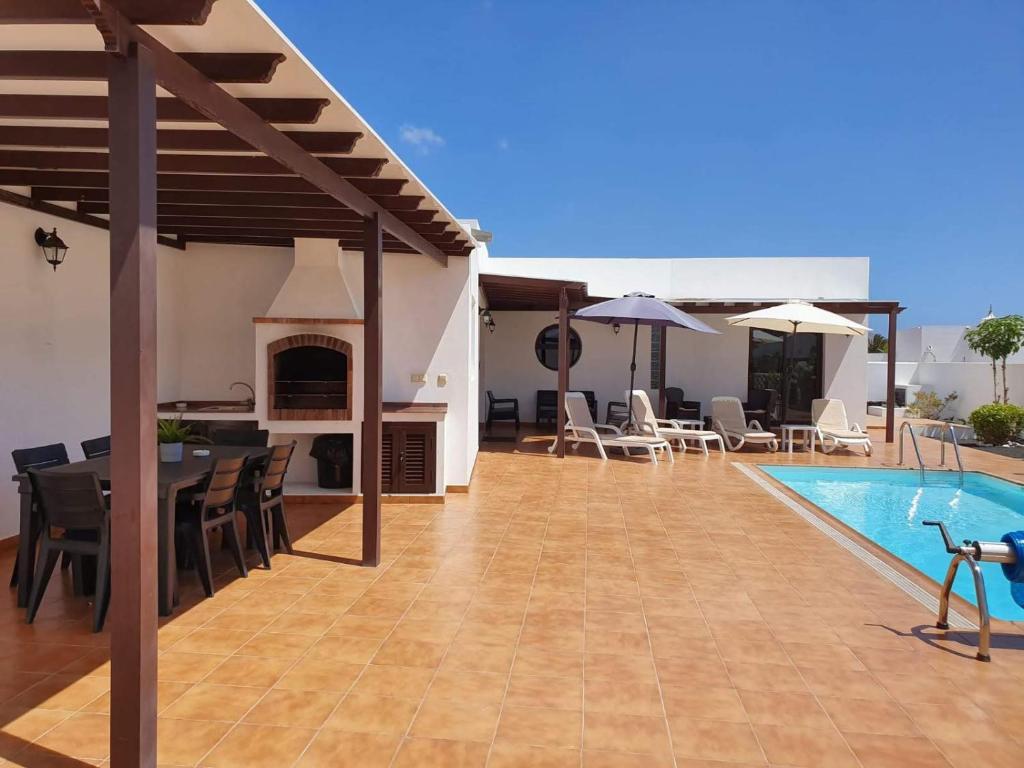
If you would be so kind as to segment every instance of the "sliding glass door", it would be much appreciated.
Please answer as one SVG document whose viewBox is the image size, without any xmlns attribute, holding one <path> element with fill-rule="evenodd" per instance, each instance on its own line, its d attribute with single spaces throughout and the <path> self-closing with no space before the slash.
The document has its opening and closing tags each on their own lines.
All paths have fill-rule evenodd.
<svg viewBox="0 0 1024 768">
<path fill-rule="evenodd" d="M 781 422 L 798 423 L 809 423 L 812 399 L 821 397 L 822 387 L 822 360 L 823 344 L 821 334 L 790 334 L 753 328 L 750 334 L 750 347 L 748 377 L 748 389 L 753 390 L 773 390 L 778 393 L 779 407 L 775 417 Z M 788 392 L 788 402 L 782 402 L 786 391 L 784 376 L 788 370 L 789 381 Z"/>
</svg>

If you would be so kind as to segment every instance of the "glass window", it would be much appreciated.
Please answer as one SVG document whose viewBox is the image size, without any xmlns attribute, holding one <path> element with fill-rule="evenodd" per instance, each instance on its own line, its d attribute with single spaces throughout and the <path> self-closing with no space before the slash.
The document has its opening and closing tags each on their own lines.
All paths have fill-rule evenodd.
<svg viewBox="0 0 1024 768">
<path fill-rule="evenodd" d="M 773 390 L 777 392 L 780 403 L 777 416 L 780 421 L 810 423 L 811 401 L 822 396 L 822 336 L 818 334 L 790 334 L 753 328 L 750 334 L 750 349 L 748 375 L 748 390 Z M 784 373 L 787 369 L 789 382 L 788 391 L 788 403 L 782 403 L 785 391 Z"/>
<path fill-rule="evenodd" d="M 547 326 L 536 336 L 535 351 L 538 361 L 547 369 L 558 371 L 559 328 L 557 324 Z M 570 367 L 576 364 L 580 358 L 582 350 L 582 345 L 579 335 L 574 329 L 570 328 L 569 349 L 569 363 Z"/>
</svg>

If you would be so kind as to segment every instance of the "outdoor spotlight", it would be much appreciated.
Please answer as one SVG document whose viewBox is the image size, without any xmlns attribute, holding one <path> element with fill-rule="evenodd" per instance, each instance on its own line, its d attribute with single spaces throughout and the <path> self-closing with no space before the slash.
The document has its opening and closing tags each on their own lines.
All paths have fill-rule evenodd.
<svg viewBox="0 0 1024 768">
<path fill-rule="evenodd" d="M 57 234 L 56 227 L 49 233 L 39 227 L 35 232 L 35 241 L 42 249 L 44 258 L 53 268 L 55 272 L 57 267 L 62 264 L 69 248 Z"/>
<path fill-rule="evenodd" d="M 612 329 L 614 334 L 618 335 L 620 332 L 621 328 L 620 324 L 616 322 L 612 324 Z"/>
</svg>

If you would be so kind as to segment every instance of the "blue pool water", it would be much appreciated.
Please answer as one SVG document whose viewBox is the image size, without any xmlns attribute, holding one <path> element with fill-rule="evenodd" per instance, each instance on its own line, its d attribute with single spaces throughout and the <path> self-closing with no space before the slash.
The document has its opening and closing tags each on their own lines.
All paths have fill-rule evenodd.
<svg viewBox="0 0 1024 768">
<path fill-rule="evenodd" d="M 979 473 L 965 473 L 964 484 L 961 489 L 955 472 L 927 472 L 923 487 L 918 472 L 905 470 L 775 466 L 761 465 L 763 471 L 844 523 L 941 584 L 952 556 L 944 551 L 938 528 L 922 526 L 922 520 L 939 520 L 945 523 L 955 543 L 965 538 L 998 541 L 1006 532 L 1024 529 L 1024 486 Z M 1009 582 L 1004 579 L 999 564 L 984 563 L 983 569 L 991 615 L 1003 619 L 1024 622 L 1024 611 L 1011 599 Z M 954 592 L 975 604 L 973 583 L 966 568 L 961 566 L 954 587 Z"/>
</svg>

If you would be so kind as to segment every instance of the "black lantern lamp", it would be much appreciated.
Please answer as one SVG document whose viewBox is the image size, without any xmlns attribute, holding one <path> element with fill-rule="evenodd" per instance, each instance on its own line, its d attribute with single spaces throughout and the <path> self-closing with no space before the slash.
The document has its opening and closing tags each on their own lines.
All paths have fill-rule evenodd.
<svg viewBox="0 0 1024 768">
<path fill-rule="evenodd" d="M 481 319 L 491 334 L 495 331 L 496 324 L 492 315 L 489 309 L 483 309 L 480 313 Z"/>
<path fill-rule="evenodd" d="M 41 228 L 37 228 L 35 232 L 35 241 L 41 247 L 45 261 L 52 266 L 54 271 L 62 264 L 69 248 L 57 234 L 56 227 L 49 233 Z"/>
<path fill-rule="evenodd" d="M 621 325 L 616 322 L 612 324 L 612 329 L 614 334 L 617 335 L 619 334 L 621 329 Z"/>
</svg>

